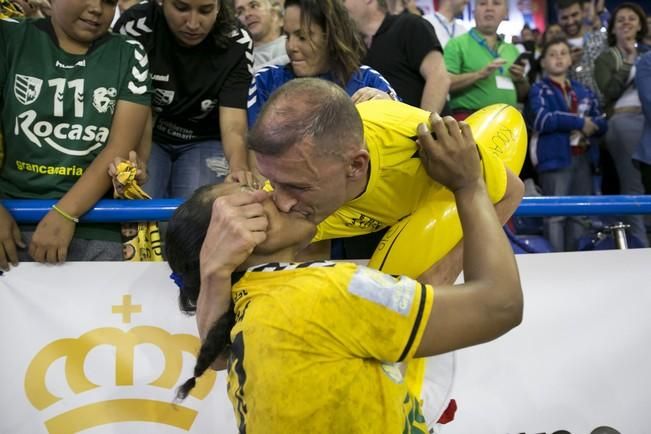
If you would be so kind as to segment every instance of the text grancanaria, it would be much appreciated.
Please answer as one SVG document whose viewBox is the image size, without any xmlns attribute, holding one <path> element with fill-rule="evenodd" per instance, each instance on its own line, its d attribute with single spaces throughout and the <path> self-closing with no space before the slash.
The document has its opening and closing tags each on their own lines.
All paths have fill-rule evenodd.
<svg viewBox="0 0 651 434">
<path fill-rule="evenodd" d="M 16 168 L 20 171 L 27 171 L 40 174 L 49 175 L 72 176 L 82 176 L 84 169 L 75 165 L 71 166 L 51 166 L 20 161 L 16 161 Z"/>
</svg>

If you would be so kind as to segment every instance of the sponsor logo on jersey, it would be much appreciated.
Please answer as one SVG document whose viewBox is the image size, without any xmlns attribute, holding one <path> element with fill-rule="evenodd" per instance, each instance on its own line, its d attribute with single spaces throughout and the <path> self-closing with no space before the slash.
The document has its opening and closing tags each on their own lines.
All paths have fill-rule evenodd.
<svg viewBox="0 0 651 434">
<path fill-rule="evenodd" d="M 64 64 L 57 60 L 55 64 L 55 66 L 63 69 L 72 69 L 76 67 L 85 67 L 86 65 L 85 59 L 83 59 L 73 64 L 75 65 L 68 65 Z"/>
<path fill-rule="evenodd" d="M 152 74 L 151 76 L 152 80 L 164 82 L 168 82 L 169 80 L 169 74 L 164 75 L 158 74 Z"/>
<path fill-rule="evenodd" d="M 170 105 L 174 99 L 175 93 L 174 91 L 156 88 L 154 92 L 153 99 L 153 104 L 157 106 L 163 106 Z"/>
<path fill-rule="evenodd" d="M 24 105 L 29 105 L 36 101 L 39 97 L 43 82 L 41 79 L 34 77 L 20 74 L 16 74 L 14 84 L 14 94 L 17 100 Z"/>
<path fill-rule="evenodd" d="M 404 316 L 408 315 L 412 306 L 417 285 L 415 281 L 405 276 L 394 277 L 373 269 L 368 268 L 363 266 L 359 266 L 356 271 L 351 280 L 348 287 L 349 292 L 360 297 L 384 306 Z"/>
<path fill-rule="evenodd" d="M 94 90 L 93 97 L 93 101 L 92 106 L 100 113 L 105 113 L 109 110 L 112 115 L 114 113 L 115 103 L 115 97 L 117 96 L 117 92 L 115 88 L 111 87 L 109 88 L 101 87 Z"/>
<path fill-rule="evenodd" d="M 393 363 L 381 363 L 381 367 L 384 372 L 390 380 L 397 384 L 403 384 L 403 376 L 399 364 Z"/>
<path fill-rule="evenodd" d="M 22 133 L 33 143 L 39 147 L 43 146 L 41 139 L 48 145 L 53 148 L 66 155 L 77 156 L 84 156 L 103 146 L 107 141 L 109 134 L 109 129 L 105 127 L 99 127 L 92 125 L 82 125 L 78 124 L 62 123 L 53 124 L 47 121 L 37 121 L 37 115 L 34 110 L 30 110 L 22 113 L 16 117 L 14 134 L 18 135 Z M 70 149 L 60 145 L 56 140 L 62 141 L 67 140 L 88 142 L 89 146 L 85 149 Z"/>
<path fill-rule="evenodd" d="M 203 119 L 208 116 L 217 105 L 218 103 L 218 99 L 208 99 L 201 101 L 200 106 L 201 113 L 196 116 L 192 117 L 191 120 L 199 120 Z"/>
</svg>

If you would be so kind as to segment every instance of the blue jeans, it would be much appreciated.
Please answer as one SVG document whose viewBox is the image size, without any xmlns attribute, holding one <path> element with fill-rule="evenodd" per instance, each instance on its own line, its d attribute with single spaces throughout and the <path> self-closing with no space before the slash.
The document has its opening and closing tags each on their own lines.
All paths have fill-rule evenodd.
<svg viewBox="0 0 651 434">
<path fill-rule="evenodd" d="M 544 196 L 592 195 L 592 173 L 590 159 L 587 152 L 581 155 L 572 156 L 572 163 L 570 167 L 558 170 L 539 173 L 539 182 Z M 576 250 L 578 239 L 586 234 L 587 219 L 579 217 L 553 216 L 544 219 L 544 234 L 556 252 Z"/>
<path fill-rule="evenodd" d="M 149 181 L 142 187 L 153 198 L 189 198 L 196 189 L 204 185 L 222 182 L 228 174 L 228 166 L 221 142 L 217 140 L 211 140 L 177 145 L 172 145 L 152 142 L 152 149 L 148 164 Z"/>
</svg>

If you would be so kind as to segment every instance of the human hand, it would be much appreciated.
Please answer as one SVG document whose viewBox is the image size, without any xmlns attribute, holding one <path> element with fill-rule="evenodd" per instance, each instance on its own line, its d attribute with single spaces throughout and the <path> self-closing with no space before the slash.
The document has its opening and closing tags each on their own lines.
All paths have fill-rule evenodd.
<svg viewBox="0 0 651 434">
<path fill-rule="evenodd" d="M 51 210 L 38 224 L 31 240 L 28 251 L 31 257 L 37 262 L 54 264 L 65 262 L 67 255 L 69 245 L 73 237 L 75 229 L 75 222 L 68 220 L 54 210 Z"/>
<path fill-rule="evenodd" d="M 581 59 L 583 55 L 583 49 L 579 47 L 571 47 L 571 53 L 572 64 L 574 65 L 580 62 Z"/>
<path fill-rule="evenodd" d="M 118 194 L 122 196 L 124 193 L 124 183 L 118 181 L 117 176 L 117 167 L 121 162 L 127 161 L 131 166 L 136 168 L 135 180 L 140 187 L 148 181 L 147 164 L 144 160 L 139 159 L 137 153 L 134 151 L 130 151 L 128 160 L 124 160 L 123 158 L 117 157 L 110 163 L 108 171 L 109 176 L 111 177 L 114 188 Z"/>
<path fill-rule="evenodd" d="M 506 62 L 506 60 L 499 58 L 495 59 L 482 69 L 479 72 L 480 79 L 482 79 L 486 78 L 491 75 L 494 71 L 500 69 Z"/>
<path fill-rule="evenodd" d="M 513 82 L 521 82 L 525 80 L 525 68 L 522 64 L 513 63 L 509 68 L 509 72 L 513 80 Z"/>
<path fill-rule="evenodd" d="M 351 97 L 354 104 L 357 104 L 366 101 L 372 100 L 387 99 L 389 100 L 394 99 L 388 93 L 375 88 L 369 87 L 364 87 L 357 90 Z"/>
<path fill-rule="evenodd" d="M 26 18 L 43 18 L 44 16 L 39 7 L 39 2 L 27 0 L 14 0 L 17 5 L 19 6 L 23 13 Z"/>
<path fill-rule="evenodd" d="M 246 260 L 256 246 L 266 239 L 266 230 L 268 226 L 268 220 L 263 208 L 262 203 L 270 194 L 260 190 L 253 191 L 241 191 L 237 193 L 217 198 L 213 203 L 210 223 L 200 253 L 200 266 L 202 281 L 214 274 L 220 276 L 229 275 Z"/>
<path fill-rule="evenodd" d="M 16 246 L 24 248 L 25 244 L 22 240 L 20 231 L 14 219 L 4 207 L 0 205 L 0 269 L 7 272 L 10 268 L 10 264 L 14 266 L 18 265 L 18 256 Z"/>
<path fill-rule="evenodd" d="M 418 129 L 418 142 L 420 146 L 419 154 L 426 170 L 430 177 L 443 185 L 453 192 L 457 191 L 471 185 L 475 185 L 482 180 L 481 164 L 477 147 L 472 135 L 469 125 L 464 122 L 459 123 L 453 118 L 449 116 L 442 118 L 436 113 L 432 113 L 430 117 L 431 129 L 437 139 L 435 139 L 425 124 L 419 124 Z"/>
<path fill-rule="evenodd" d="M 594 134 L 598 131 L 598 126 L 594 123 L 590 117 L 585 117 L 584 120 L 584 125 L 582 129 L 583 134 L 587 137 L 588 137 Z"/>
<path fill-rule="evenodd" d="M 239 184 L 243 186 L 249 186 L 254 189 L 258 189 L 264 184 L 265 180 L 262 176 L 256 173 L 246 170 L 237 170 L 239 171 L 232 172 L 225 178 L 224 183 L 235 183 Z"/>
</svg>

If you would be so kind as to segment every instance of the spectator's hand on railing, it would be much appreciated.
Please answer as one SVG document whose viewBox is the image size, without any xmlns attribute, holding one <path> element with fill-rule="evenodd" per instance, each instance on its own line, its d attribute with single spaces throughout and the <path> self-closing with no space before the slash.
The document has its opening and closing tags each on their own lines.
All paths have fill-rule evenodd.
<svg viewBox="0 0 651 434">
<path fill-rule="evenodd" d="M 365 101 L 374 100 L 381 100 L 379 99 L 389 100 L 394 99 L 388 93 L 378 89 L 370 87 L 364 87 L 357 90 L 351 97 L 354 104 L 357 104 Z"/>
<path fill-rule="evenodd" d="M 585 117 L 584 120 L 584 125 L 582 129 L 583 134 L 587 137 L 589 137 L 596 133 L 598 130 L 598 126 L 594 123 L 590 117 Z"/>
<path fill-rule="evenodd" d="M 491 75 L 494 71 L 500 69 L 506 62 L 506 60 L 500 58 L 496 59 L 495 59 L 490 63 L 482 69 L 479 71 L 479 75 L 480 79 L 484 79 Z"/>
<path fill-rule="evenodd" d="M 39 222 L 33 235 L 28 250 L 31 257 L 37 262 L 54 264 L 65 262 L 67 256 L 68 248 L 75 232 L 75 222 L 65 217 L 53 209 Z"/>
<path fill-rule="evenodd" d="M 124 161 L 128 161 L 131 165 L 137 169 L 136 172 L 135 179 L 139 186 L 143 185 L 148 181 L 147 163 L 139 158 L 135 151 L 129 151 L 129 160 L 125 160 L 121 158 L 115 158 L 113 162 L 109 166 L 108 173 L 112 180 L 113 185 L 116 191 L 121 194 L 124 187 L 123 184 L 117 181 L 117 166 Z"/>
<path fill-rule="evenodd" d="M 18 265 L 18 256 L 16 247 L 24 248 L 25 244 L 22 240 L 21 234 L 17 224 L 9 212 L 0 204 L 0 269 L 7 272 L 10 268 L 10 265 L 14 266 Z"/>
</svg>

